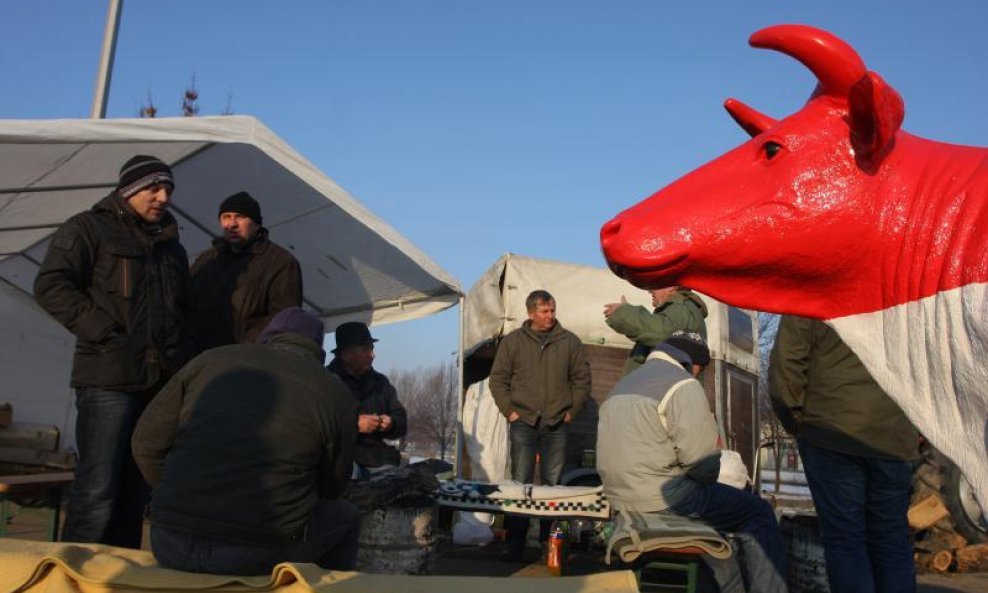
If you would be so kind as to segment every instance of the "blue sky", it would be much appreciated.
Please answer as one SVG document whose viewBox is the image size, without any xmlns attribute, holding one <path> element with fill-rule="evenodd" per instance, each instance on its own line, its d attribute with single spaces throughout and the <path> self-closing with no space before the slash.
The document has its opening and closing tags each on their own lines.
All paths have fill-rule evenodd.
<svg viewBox="0 0 988 593">
<path fill-rule="evenodd" d="M 797 110 L 815 85 L 811 75 L 791 58 L 746 46 L 749 34 L 772 23 L 801 22 L 833 31 L 854 46 L 868 65 L 898 90 L 906 100 L 905 128 L 914 134 L 961 144 L 987 145 L 988 45 L 984 32 L 988 3 L 981 0 L 736 1 L 438 0 L 255 1 L 249 0 L 125 0 L 107 117 L 133 117 L 150 91 L 161 116 L 179 115 L 180 94 L 195 74 L 202 114 L 220 114 L 231 96 L 233 112 L 257 117 L 468 287 L 505 251 L 602 266 L 596 235 L 602 222 L 681 175 L 747 139 L 720 107 L 732 95 L 777 118 Z M 106 0 L 1 0 L 0 118 L 88 117 L 107 8 Z M 410 368 L 435 363 L 456 350 L 456 309 L 425 320 L 377 328 L 379 369 Z"/>
</svg>

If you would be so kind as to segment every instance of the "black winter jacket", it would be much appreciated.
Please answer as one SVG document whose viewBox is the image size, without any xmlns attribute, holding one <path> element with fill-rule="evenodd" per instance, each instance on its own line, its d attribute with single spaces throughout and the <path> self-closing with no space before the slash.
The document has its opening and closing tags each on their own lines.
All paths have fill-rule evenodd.
<svg viewBox="0 0 988 593">
<path fill-rule="evenodd" d="M 301 307 L 303 290 L 300 265 L 291 253 L 269 240 L 267 229 L 261 228 L 252 243 L 241 251 L 234 251 L 224 238 L 215 239 L 211 248 L 197 257 L 191 272 L 196 304 L 195 328 L 197 341 L 202 350 L 229 344 L 254 342 L 271 319 L 280 311 L 293 306 Z"/>
<path fill-rule="evenodd" d="M 392 416 L 393 424 L 389 430 L 370 434 L 358 433 L 354 461 L 364 467 L 378 467 L 384 465 L 398 465 L 400 461 L 400 454 L 398 450 L 384 442 L 384 439 L 397 439 L 407 434 L 407 415 L 404 407 L 399 400 L 395 389 L 386 376 L 372 369 L 360 377 L 349 374 L 339 359 L 335 358 L 327 367 L 328 371 L 339 376 L 347 386 L 358 402 L 358 415 L 370 414 L 387 415 Z"/>
<path fill-rule="evenodd" d="M 323 349 L 313 341 L 291 333 L 281 333 L 265 344 L 232 345 L 209 350 L 189 362 L 153 399 L 138 422 L 131 442 L 135 461 L 154 491 L 151 504 L 152 524 L 184 533 L 220 540 L 264 546 L 278 546 L 302 538 L 308 518 L 318 500 L 338 498 L 349 483 L 357 424 L 356 404 L 343 384 L 323 370 Z"/>
<path fill-rule="evenodd" d="M 38 304 L 77 337 L 71 382 L 73 387 L 95 387 L 124 391 L 137 391 L 157 387 L 184 364 L 193 351 L 187 330 L 191 296 L 187 254 L 178 239 L 178 228 L 174 217 L 167 213 L 161 223 L 152 225 L 143 221 L 113 192 L 104 198 L 91 209 L 70 218 L 54 234 L 34 284 L 34 291 Z"/>
</svg>

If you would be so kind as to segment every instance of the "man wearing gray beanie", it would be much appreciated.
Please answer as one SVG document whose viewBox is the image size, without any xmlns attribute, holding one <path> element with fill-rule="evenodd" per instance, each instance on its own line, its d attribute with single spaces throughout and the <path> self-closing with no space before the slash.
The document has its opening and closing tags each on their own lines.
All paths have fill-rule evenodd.
<svg viewBox="0 0 988 593">
<path fill-rule="evenodd" d="M 190 294 L 187 253 L 179 242 L 177 221 L 168 211 L 175 183 L 170 165 L 153 156 L 138 154 L 122 165 L 114 190 L 89 209 L 70 218 L 53 234 L 33 286 L 38 304 L 77 337 L 70 385 L 75 388 L 77 409 L 76 440 L 79 457 L 68 500 L 62 541 L 100 543 L 139 549 L 147 488 L 130 455 L 130 438 L 135 422 L 153 395 L 194 352 L 187 330 Z"/>
<path fill-rule="evenodd" d="M 256 342 L 261 331 L 278 312 L 289 307 L 299 307 L 302 303 L 302 277 L 299 263 L 290 252 L 270 240 L 264 227 L 260 205 L 248 192 L 241 191 L 225 199 L 217 209 L 222 235 L 214 240 L 211 247 L 196 258 L 191 271 L 197 306 L 195 324 L 199 346 L 203 349 L 229 344 Z"/>
</svg>

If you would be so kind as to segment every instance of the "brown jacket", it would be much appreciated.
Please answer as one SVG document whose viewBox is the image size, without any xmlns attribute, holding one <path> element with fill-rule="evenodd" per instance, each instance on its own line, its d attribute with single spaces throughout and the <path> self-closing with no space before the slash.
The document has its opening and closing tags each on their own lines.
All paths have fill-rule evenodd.
<svg viewBox="0 0 988 593">
<path fill-rule="evenodd" d="M 530 321 L 526 321 L 523 326 L 504 337 L 497 350 L 489 382 L 491 392 L 502 414 L 507 417 L 514 411 L 518 412 L 521 421 L 533 426 L 541 419 L 544 425 L 552 426 L 562 421 L 567 411 L 574 420 L 580 412 L 591 387 L 591 377 L 589 365 L 585 359 L 581 340 L 574 334 L 566 330 L 558 323 L 544 335 L 530 329 Z"/>
<path fill-rule="evenodd" d="M 300 266 L 291 253 L 269 240 L 267 230 L 262 228 L 249 246 L 243 250 L 233 250 L 223 238 L 214 239 L 212 248 L 202 253 L 195 261 L 191 270 L 193 291 L 196 301 L 195 327 L 200 350 L 236 343 L 253 343 L 267 324 L 278 312 L 289 307 L 302 305 L 302 279 Z"/>
</svg>

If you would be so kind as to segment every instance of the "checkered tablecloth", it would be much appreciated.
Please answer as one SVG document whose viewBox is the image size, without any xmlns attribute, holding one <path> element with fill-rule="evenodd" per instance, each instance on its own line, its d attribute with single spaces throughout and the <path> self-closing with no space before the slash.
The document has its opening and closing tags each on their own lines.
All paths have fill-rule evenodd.
<svg viewBox="0 0 988 593">
<path fill-rule="evenodd" d="M 537 487 L 511 482 L 497 484 L 460 480 L 452 480 L 441 483 L 437 493 L 437 500 L 440 505 L 457 509 L 494 513 L 549 517 L 578 517 L 598 519 L 607 519 L 610 515 L 610 506 L 601 487 Z"/>
</svg>

